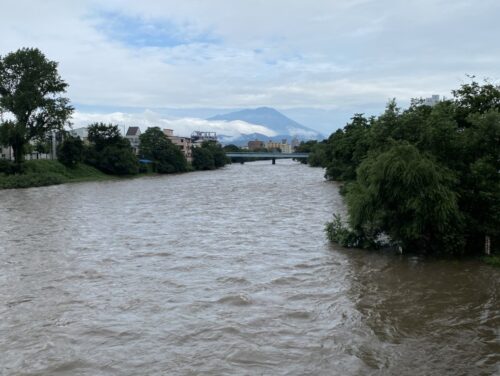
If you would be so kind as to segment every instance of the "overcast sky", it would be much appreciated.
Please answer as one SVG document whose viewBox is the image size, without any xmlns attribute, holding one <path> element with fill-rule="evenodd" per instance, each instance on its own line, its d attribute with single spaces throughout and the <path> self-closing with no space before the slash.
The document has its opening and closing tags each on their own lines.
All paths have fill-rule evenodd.
<svg viewBox="0 0 500 376">
<path fill-rule="evenodd" d="M 391 0 L 221 0 L 61 1 L 3 1 L 0 19 L 0 54 L 4 55 L 21 47 L 38 47 L 52 60 L 59 62 L 60 74 L 69 84 L 68 95 L 77 110 L 74 121 L 78 124 L 100 117 L 105 121 L 120 118 L 122 123 L 164 121 L 186 117 L 205 117 L 226 110 L 267 106 L 274 107 L 306 125 L 327 134 L 339 127 L 355 112 L 379 113 L 389 98 L 395 97 L 403 106 L 413 97 L 427 97 L 433 94 L 450 95 L 450 91 L 466 81 L 466 73 L 498 82 L 500 78 L 500 0 L 421 0 L 417 1 Z"/>
</svg>

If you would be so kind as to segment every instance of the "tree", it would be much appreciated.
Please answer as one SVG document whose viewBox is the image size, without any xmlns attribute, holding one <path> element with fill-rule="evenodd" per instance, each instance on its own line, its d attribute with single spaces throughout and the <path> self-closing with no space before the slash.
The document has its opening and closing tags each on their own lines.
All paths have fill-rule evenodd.
<svg viewBox="0 0 500 376">
<path fill-rule="evenodd" d="M 83 143 L 79 137 L 74 137 L 68 134 L 64 141 L 59 145 L 57 155 L 58 160 L 67 167 L 74 168 L 78 163 L 82 161 L 83 155 Z"/>
<path fill-rule="evenodd" d="M 213 155 L 209 149 L 205 147 L 194 147 L 192 154 L 193 159 L 192 163 L 193 167 L 197 170 L 212 170 L 216 168 L 214 161 Z"/>
<path fill-rule="evenodd" d="M 352 180 L 356 178 L 356 170 L 361 162 L 365 157 L 370 146 L 370 133 L 373 120 L 368 120 L 361 114 L 355 114 L 349 123 L 343 129 L 339 129 L 328 138 L 328 146 L 324 149 L 325 158 L 330 160 L 322 163 L 326 169 L 326 177 L 333 180 L 342 180 L 340 181 Z"/>
<path fill-rule="evenodd" d="M 215 168 L 219 168 L 225 166 L 229 161 L 221 145 L 214 141 L 204 141 L 201 146 L 202 149 L 205 149 L 209 151 L 212 156 L 213 162 L 213 164 Z"/>
<path fill-rule="evenodd" d="M 454 180 L 452 174 L 427 156 L 421 154 L 414 146 L 407 144 L 396 144 L 387 151 L 368 158 L 360 165 L 356 182 L 350 186 L 347 195 L 351 225 L 357 231 L 376 235 L 382 233 L 389 235 L 393 242 L 400 244 L 405 250 L 438 253 L 459 253 L 463 251 L 464 239 L 461 225 L 463 218 L 458 208 L 456 195 L 453 189 Z"/>
<path fill-rule="evenodd" d="M 470 123 L 467 119 L 468 116 L 473 113 L 477 113 L 482 114 L 493 109 L 500 110 L 500 85 L 495 85 L 485 80 L 484 84 L 482 85 L 475 81 L 475 76 L 469 76 L 471 79 L 471 83 L 465 84 L 458 89 L 452 91 L 453 96 L 454 96 L 457 109 L 456 112 L 456 117 L 460 126 L 466 128 Z"/>
<path fill-rule="evenodd" d="M 170 173 L 187 171 L 187 161 L 184 155 L 178 146 L 172 143 L 159 127 L 152 127 L 147 129 L 144 133 L 140 135 L 140 155 L 144 158 L 155 161 L 156 171 L 160 173 Z"/>
<path fill-rule="evenodd" d="M 193 167 L 197 170 L 213 170 L 220 167 L 224 167 L 230 161 L 225 152 L 223 148 L 217 142 L 213 141 L 204 141 L 201 145 L 193 148 Z"/>
<path fill-rule="evenodd" d="M 94 123 L 88 126 L 88 141 L 93 144 L 96 150 L 99 151 L 103 150 L 106 146 L 115 145 L 123 140 L 122 136 L 117 125 L 101 123 L 100 121 L 99 123 Z"/>
<path fill-rule="evenodd" d="M 85 162 L 94 166 L 106 173 L 120 175 L 136 174 L 139 170 L 139 163 L 127 139 L 121 136 L 118 126 L 111 124 L 107 125 L 103 123 L 95 123 L 88 126 L 88 139 L 91 145 L 85 149 Z"/>
<path fill-rule="evenodd" d="M 139 164 L 137 158 L 134 154 L 128 140 L 125 139 L 126 142 L 122 142 L 112 145 L 106 146 L 99 155 L 99 162 L 97 167 L 102 171 L 109 174 L 118 175 L 131 175 L 139 173 Z"/>
<path fill-rule="evenodd" d="M 353 234 L 349 234 L 350 243 L 362 244 L 380 234 L 389 235 L 391 240 L 410 250 L 438 253 L 483 253 L 485 243 L 490 244 L 492 252 L 500 252 L 500 86 L 487 82 L 482 85 L 473 81 L 453 91 L 454 99 L 442 101 L 431 107 L 418 100 L 413 101 L 408 109 L 400 111 L 394 100 L 390 102 L 383 114 L 366 122 L 356 116 L 350 124 L 330 136 L 325 154 L 330 161 L 327 165 L 327 176 L 332 179 L 345 181 L 344 189 L 347 193 L 347 202 Z M 328 226 L 329 239 L 346 239 L 344 229 L 335 221 Z"/>
<path fill-rule="evenodd" d="M 223 149 L 226 153 L 235 152 L 241 152 L 241 149 L 237 146 L 233 144 L 229 144 L 224 146 Z"/>
<path fill-rule="evenodd" d="M 66 91 L 67 85 L 58 74 L 56 62 L 48 60 L 40 50 L 32 48 L 24 48 L 0 58 L 0 110 L 12 116 L 15 120 L 4 122 L 1 126 L 1 142 L 12 146 L 15 161 L 18 165 L 22 163 L 25 151 L 29 141 L 35 138 L 42 138 L 52 130 L 61 130 L 74 109 L 69 105 L 69 99 L 59 95 Z"/>
</svg>

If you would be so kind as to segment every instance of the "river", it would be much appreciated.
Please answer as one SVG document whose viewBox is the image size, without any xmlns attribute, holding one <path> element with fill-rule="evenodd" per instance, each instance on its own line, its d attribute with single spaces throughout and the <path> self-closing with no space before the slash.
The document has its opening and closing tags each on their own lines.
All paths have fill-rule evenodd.
<svg viewBox="0 0 500 376">
<path fill-rule="evenodd" d="M 410 256 L 342 249 L 327 243 L 323 229 L 333 212 L 345 211 L 335 183 L 324 181 L 322 170 L 281 159 L 273 166 L 270 161 L 231 165 L 222 170 L 126 180 L 74 184 L 17 190 L 0 190 L 0 375 L 458 375 L 500 375 L 500 270 L 473 260 L 458 261 L 428 260 Z"/>
</svg>

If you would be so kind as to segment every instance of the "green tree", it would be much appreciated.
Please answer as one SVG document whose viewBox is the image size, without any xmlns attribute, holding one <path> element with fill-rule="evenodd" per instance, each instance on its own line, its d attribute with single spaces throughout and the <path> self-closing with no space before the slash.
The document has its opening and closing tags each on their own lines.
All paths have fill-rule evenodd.
<svg viewBox="0 0 500 376">
<path fill-rule="evenodd" d="M 464 240 L 462 227 L 463 217 L 459 210 L 456 194 L 453 190 L 454 180 L 452 174 L 429 157 L 421 154 L 414 146 L 407 144 L 396 144 L 387 151 L 367 159 L 360 166 L 356 182 L 350 186 L 347 195 L 351 226 L 359 232 L 376 235 L 384 233 L 390 236 L 393 242 L 400 244 L 405 250 L 436 253 L 459 253 L 463 251 Z"/>
<path fill-rule="evenodd" d="M 106 173 L 116 175 L 131 175 L 139 173 L 139 164 L 137 158 L 134 154 L 128 140 L 123 140 L 127 142 L 120 142 L 116 144 L 107 146 L 99 153 L 99 162 L 97 166 L 100 170 Z"/>
<path fill-rule="evenodd" d="M 237 146 L 233 144 L 229 144 L 224 146 L 223 149 L 226 152 L 241 152 L 241 149 Z"/>
<path fill-rule="evenodd" d="M 78 163 L 82 161 L 83 157 L 83 149 L 84 151 L 83 143 L 79 137 L 74 137 L 70 135 L 67 135 L 63 142 L 58 146 L 57 157 L 60 162 L 66 166 L 72 168 L 76 167 Z"/>
<path fill-rule="evenodd" d="M 69 99 L 59 95 L 66 91 L 67 85 L 58 74 L 56 62 L 48 60 L 40 50 L 32 48 L 24 48 L 0 58 L 0 110 L 13 116 L 14 120 L 5 122 L 1 125 L 0 142 L 12 146 L 15 160 L 18 165 L 22 163 L 27 146 L 30 140 L 43 137 L 52 130 L 61 130 L 74 109 L 69 105 Z"/>
<path fill-rule="evenodd" d="M 119 144 L 124 139 L 119 129 L 118 125 L 108 124 L 97 122 L 99 123 L 94 123 L 88 126 L 88 141 L 94 146 L 97 151 L 101 151 L 107 146 Z"/>
<path fill-rule="evenodd" d="M 204 147 L 194 147 L 192 153 L 193 160 L 192 163 L 193 167 L 197 170 L 212 170 L 216 168 L 213 155 L 209 149 Z"/>
<path fill-rule="evenodd" d="M 297 160 L 304 164 L 308 164 L 312 167 L 317 167 L 319 166 L 324 167 L 322 164 L 324 157 L 319 149 L 317 140 L 310 140 L 305 142 L 303 141 L 295 148 L 295 152 L 304 153 L 310 153 L 308 160 L 303 158 Z"/>
<path fill-rule="evenodd" d="M 206 149 L 210 151 L 212 155 L 214 163 L 215 168 L 219 168 L 225 166 L 229 161 L 221 145 L 216 142 L 212 141 L 207 141 L 203 142 L 201 147 Z"/>
<path fill-rule="evenodd" d="M 500 110 L 500 85 L 495 85 L 487 81 L 482 85 L 476 81 L 474 76 L 470 76 L 472 82 L 462 85 L 459 89 L 451 91 L 455 99 L 456 109 L 456 118 L 461 128 L 466 128 L 471 124 L 468 120 L 468 116 L 473 113 L 482 114 L 493 109 Z"/>
<path fill-rule="evenodd" d="M 106 173 L 120 175 L 136 174 L 139 170 L 139 162 L 132 149 L 128 140 L 122 136 L 117 125 L 99 123 L 95 123 L 88 126 L 88 138 L 90 145 L 84 151 L 85 162 L 94 166 Z"/>
<path fill-rule="evenodd" d="M 356 179 L 356 170 L 364 158 L 365 158 L 371 144 L 371 129 L 373 121 L 365 118 L 362 114 L 355 114 L 351 122 L 346 125 L 344 129 L 338 130 L 329 137 L 328 144 L 324 151 L 325 158 L 330 160 L 323 163 L 326 168 L 326 177 L 332 180 L 348 181 Z M 391 113 L 393 109 L 391 104 L 390 109 Z"/>
<path fill-rule="evenodd" d="M 187 171 L 188 167 L 186 158 L 178 146 L 172 143 L 159 127 L 152 127 L 147 129 L 144 133 L 140 135 L 140 148 L 139 153 L 142 158 L 153 160 L 155 164 L 157 173 L 170 173 Z"/>
<path fill-rule="evenodd" d="M 328 225 L 329 239 L 347 240 L 351 244 L 372 244 L 379 234 L 389 235 L 392 240 L 406 249 L 436 253 L 482 253 L 487 238 L 491 239 L 492 252 L 500 252 L 500 86 L 487 82 L 481 85 L 474 81 L 453 91 L 453 100 L 444 100 L 432 107 L 426 105 L 420 100 L 414 100 L 408 109 L 401 111 L 392 100 L 383 114 L 376 118 L 365 120 L 356 115 L 352 122 L 329 137 L 325 154 L 328 160 L 327 177 L 348 182 L 344 185 L 353 234 L 348 234 L 338 219 Z"/>
<path fill-rule="evenodd" d="M 221 145 L 213 141 L 205 141 L 199 146 L 193 148 L 193 160 L 192 164 L 195 169 L 200 170 L 209 170 L 219 168 L 225 166 L 229 161 L 224 150 Z"/>
</svg>

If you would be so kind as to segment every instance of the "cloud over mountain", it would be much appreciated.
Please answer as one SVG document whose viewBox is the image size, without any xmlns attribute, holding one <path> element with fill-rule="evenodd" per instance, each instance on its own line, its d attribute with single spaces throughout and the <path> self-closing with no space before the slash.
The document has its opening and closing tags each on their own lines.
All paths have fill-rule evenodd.
<svg viewBox="0 0 500 376">
<path fill-rule="evenodd" d="M 258 133 L 270 137 L 278 135 L 274 130 L 259 124 L 254 124 L 240 120 L 225 121 L 227 120 L 210 120 L 190 117 L 176 118 L 168 118 L 162 117 L 159 113 L 149 110 L 140 113 L 128 113 L 122 112 L 104 113 L 92 113 L 76 111 L 73 115 L 72 122 L 74 128 L 83 127 L 95 122 L 100 122 L 116 124 L 122 128 L 122 131 L 130 126 L 138 126 L 143 130 L 149 127 L 159 127 L 162 129 L 173 129 L 175 134 L 187 136 L 196 130 L 203 131 L 209 131 L 235 138 L 243 134 L 249 134 Z"/>
<path fill-rule="evenodd" d="M 282 138 L 287 138 L 296 137 L 300 139 L 317 139 L 322 137 L 320 133 L 310 128 L 306 127 L 276 110 L 268 107 L 261 107 L 253 109 L 247 109 L 216 116 L 209 118 L 210 121 L 219 121 L 221 120 L 230 122 L 235 121 L 243 121 L 263 126 L 275 132 L 273 137 Z M 249 135 L 255 133 L 254 137 L 258 138 L 266 135 L 261 132 L 242 132 L 243 135 Z M 244 137 L 245 141 L 248 137 Z"/>
</svg>

